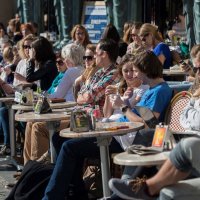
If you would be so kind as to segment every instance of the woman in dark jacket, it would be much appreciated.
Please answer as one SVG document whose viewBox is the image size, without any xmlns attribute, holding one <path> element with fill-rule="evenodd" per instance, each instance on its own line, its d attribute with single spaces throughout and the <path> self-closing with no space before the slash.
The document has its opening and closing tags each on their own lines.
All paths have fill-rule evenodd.
<svg viewBox="0 0 200 200">
<path fill-rule="evenodd" d="M 27 74 L 26 81 L 29 82 L 39 81 L 39 86 L 41 90 L 45 91 L 49 89 L 54 79 L 57 75 L 58 73 L 55 60 L 56 60 L 56 57 L 53 51 L 52 45 L 51 44 L 47 39 L 43 37 L 39 37 L 37 40 L 32 43 L 30 53 L 30 58 L 29 64 L 27 68 Z"/>
</svg>

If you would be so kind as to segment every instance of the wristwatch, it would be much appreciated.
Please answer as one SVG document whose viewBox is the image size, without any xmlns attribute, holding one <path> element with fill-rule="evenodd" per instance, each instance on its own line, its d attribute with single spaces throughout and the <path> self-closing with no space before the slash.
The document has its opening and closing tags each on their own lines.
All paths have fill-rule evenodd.
<svg viewBox="0 0 200 200">
<path fill-rule="evenodd" d="M 122 107 L 121 108 L 122 113 L 126 113 L 126 112 L 129 107 L 129 106 L 126 105 Z"/>
</svg>

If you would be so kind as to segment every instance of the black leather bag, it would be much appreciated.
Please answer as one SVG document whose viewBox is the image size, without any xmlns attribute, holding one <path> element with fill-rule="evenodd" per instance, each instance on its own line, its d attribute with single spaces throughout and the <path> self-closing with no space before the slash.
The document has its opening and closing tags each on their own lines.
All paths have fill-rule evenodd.
<svg viewBox="0 0 200 200">
<path fill-rule="evenodd" d="M 6 199 L 7 200 L 32 200 L 41 199 L 44 195 L 45 190 L 52 174 L 54 166 L 53 164 L 43 164 L 36 161 L 31 161 L 30 159 L 24 167 L 22 174 L 20 178 L 14 187 L 11 191 L 9 195 Z"/>
</svg>

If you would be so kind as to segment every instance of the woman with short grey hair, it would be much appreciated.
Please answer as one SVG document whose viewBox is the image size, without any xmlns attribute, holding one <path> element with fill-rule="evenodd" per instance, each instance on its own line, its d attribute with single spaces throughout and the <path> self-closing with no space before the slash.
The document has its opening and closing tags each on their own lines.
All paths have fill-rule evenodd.
<svg viewBox="0 0 200 200">
<path fill-rule="evenodd" d="M 80 76 L 84 69 L 83 66 L 83 57 L 85 52 L 84 48 L 75 44 L 69 44 L 65 46 L 64 46 L 61 54 L 64 62 L 62 63 L 67 66 L 68 69 L 66 71 L 62 79 L 55 92 L 48 97 L 52 98 L 64 98 L 68 101 L 74 101 L 73 89 L 73 85 L 76 78 Z"/>
</svg>

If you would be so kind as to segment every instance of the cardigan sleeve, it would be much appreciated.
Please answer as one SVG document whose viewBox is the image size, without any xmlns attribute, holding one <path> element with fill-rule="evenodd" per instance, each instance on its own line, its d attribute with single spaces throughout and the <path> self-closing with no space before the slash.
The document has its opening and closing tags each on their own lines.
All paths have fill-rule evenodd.
<svg viewBox="0 0 200 200">
<path fill-rule="evenodd" d="M 191 99 L 188 105 L 183 111 L 180 117 L 180 122 L 182 126 L 186 129 L 200 131 L 200 109 L 199 100 L 197 100 Z"/>
</svg>

